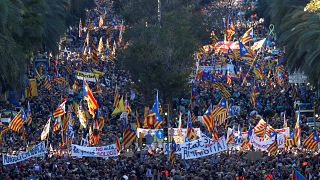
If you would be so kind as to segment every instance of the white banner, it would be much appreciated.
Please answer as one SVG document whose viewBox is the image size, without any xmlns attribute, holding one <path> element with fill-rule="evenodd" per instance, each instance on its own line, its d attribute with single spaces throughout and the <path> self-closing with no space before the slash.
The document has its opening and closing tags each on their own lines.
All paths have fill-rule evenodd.
<svg viewBox="0 0 320 180">
<path fill-rule="evenodd" d="M 86 81 L 95 82 L 99 79 L 99 75 L 98 74 L 90 73 L 86 72 L 76 71 L 76 75 L 77 79 L 81 80 L 85 79 Z"/>
<path fill-rule="evenodd" d="M 192 142 L 189 138 L 185 137 L 185 143 L 181 144 L 177 144 L 176 147 L 176 154 L 181 154 L 182 152 L 182 147 L 185 146 L 186 143 L 198 143 L 200 139 L 202 143 L 202 141 L 207 141 L 209 143 L 204 143 L 206 144 L 210 143 L 206 140 L 204 139 L 207 138 L 205 139 L 210 139 L 209 137 L 202 133 L 201 132 L 201 136 L 198 140 L 193 140 Z M 163 143 L 164 149 L 164 154 L 168 154 L 171 149 L 170 146 L 171 143 Z"/>
<path fill-rule="evenodd" d="M 94 147 L 89 147 L 72 144 L 71 147 L 71 156 L 82 157 L 99 157 L 106 158 L 118 156 L 118 153 L 116 149 L 116 144 L 106 145 L 108 146 Z"/>
<path fill-rule="evenodd" d="M 271 138 L 267 140 L 263 141 L 259 140 L 261 139 L 253 133 L 250 141 L 251 145 L 253 145 L 253 147 L 259 149 L 263 151 L 268 150 L 266 149 L 270 146 L 269 145 L 273 143 L 275 139 L 275 136 L 274 136 Z M 279 133 L 277 136 L 277 142 L 278 148 L 284 148 L 285 146 L 284 147 L 285 141 L 285 137 L 284 135 Z"/>
<path fill-rule="evenodd" d="M 187 129 L 185 128 L 180 128 L 182 129 L 176 128 L 169 128 L 168 131 L 168 136 L 169 136 L 173 137 L 176 143 L 179 144 L 183 143 L 187 141 L 189 141 L 186 137 L 186 133 Z M 154 137 L 157 137 L 157 131 L 162 130 L 164 129 L 147 129 L 137 128 L 136 134 L 139 139 L 140 133 L 141 132 L 144 138 L 147 134 L 149 134 Z M 197 136 L 200 137 L 201 133 L 200 128 L 192 128 L 194 129 Z"/>
<path fill-rule="evenodd" d="M 31 151 L 21 152 L 17 155 L 3 155 L 3 165 L 13 164 L 19 162 L 26 160 L 33 157 L 36 157 L 44 155 L 47 151 L 44 142 L 40 142 L 40 143 L 32 147 Z"/>
<path fill-rule="evenodd" d="M 289 137 L 290 135 L 290 129 L 288 126 L 287 128 L 277 129 L 275 129 L 276 132 L 285 136 Z M 241 132 L 242 136 L 242 140 L 243 139 L 247 138 L 248 134 L 248 131 L 244 131 L 246 132 Z M 232 129 L 230 128 L 228 128 L 227 133 L 227 140 L 229 135 L 230 133 L 231 135 Z M 238 135 L 238 133 L 237 128 L 236 130 L 235 128 L 233 133 L 236 138 Z"/>
<path fill-rule="evenodd" d="M 199 158 L 215 154 L 226 150 L 227 148 L 225 137 L 223 136 L 221 139 L 220 137 L 218 141 L 212 141 L 212 140 L 208 138 L 202 139 L 205 141 L 200 141 L 196 143 L 192 143 L 192 142 L 183 144 L 186 145 L 182 147 L 182 151 L 181 156 L 182 154 L 182 159 L 192 159 Z"/>
</svg>

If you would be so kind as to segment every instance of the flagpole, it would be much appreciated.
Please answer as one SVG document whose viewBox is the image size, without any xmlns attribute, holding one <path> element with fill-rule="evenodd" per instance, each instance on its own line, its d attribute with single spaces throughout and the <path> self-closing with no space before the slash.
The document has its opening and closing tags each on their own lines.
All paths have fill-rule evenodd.
<svg viewBox="0 0 320 180">
<path fill-rule="evenodd" d="M 259 53 L 261 49 L 259 49 L 259 50 L 255 56 L 254 60 L 253 61 L 250 66 L 250 67 L 243 80 L 242 85 L 244 84 L 244 81 L 247 77 L 252 68 L 254 63 L 257 59 Z"/>
</svg>

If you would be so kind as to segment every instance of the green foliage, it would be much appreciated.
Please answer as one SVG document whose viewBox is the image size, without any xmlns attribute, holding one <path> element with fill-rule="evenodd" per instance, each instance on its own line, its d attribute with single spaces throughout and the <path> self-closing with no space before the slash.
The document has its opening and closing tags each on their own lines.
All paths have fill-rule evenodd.
<svg viewBox="0 0 320 180">
<path fill-rule="evenodd" d="M 188 84 L 188 77 L 191 71 L 193 62 L 193 54 L 198 47 L 201 39 L 200 35 L 207 34 L 202 26 L 202 20 L 199 12 L 194 12 L 192 6 L 186 6 L 182 4 L 176 5 L 176 8 L 166 11 L 162 11 L 162 26 L 160 27 L 158 23 L 153 20 L 154 24 L 148 24 L 147 28 L 142 18 L 134 17 L 136 23 L 132 26 L 129 24 L 129 28 L 125 34 L 125 41 L 129 42 L 129 47 L 121 52 L 116 60 L 127 69 L 138 86 L 138 90 L 144 94 L 147 100 L 152 101 L 153 97 L 152 92 L 156 89 L 160 90 L 160 95 L 164 102 L 168 102 L 173 97 L 184 95 Z M 148 19 L 157 19 L 156 10 L 154 14 L 149 14 Z M 135 21 L 129 20 L 131 22 Z"/>
<path fill-rule="evenodd" d="M 153 24 L 157 22 L 157 10 L 158 6 L 157 4 L 157 0 L 119 0 L 117 5 L 120 10 L 119 11 L 122 16 L 123 16 L 127 23 L 132 25 L 133 24 L 143 21 L 144 22 L 148 22 L 149 24 Z"/>
<path fill-rule="evenodd" d="M 278 38 L 278 42 L 285 47 L 286 54 L 287 66 L 290 71 L 301 70 L 305 72 L 313 83 L 318 83 L 319 79 L 320 71 L 319 72 L 320 64 L 319 62 L 320 58 L 320 49 L 319 45 L 320 39 L 320 18 L 319 13 L 309 13 L 304 11 L 304 7 L 309 2 L 306 0 L 302 1 L 298 0 L 272 0 L 270 1 L 260 0 L 259 11 L 265 18 L 269 18 L 271 23 L 275 25 Z"/>
<path fill-rule="evenodd" d="M 68 25 L 67 21 L 69 17 L 77 17 L 77 24 L 79 21 L 78 15 L 85 11 L 85 5 L 92 0 L 28 0 L 1 0 L 0 3 L 0 59 L 1 63 L 0 70 L 0 90 L 3 91 L 10 89 L 22 89 L 24 85 L 23 77 L 27 70 L 27 67 L 34 51 L 42 50 L 43 51 L 52 51 L 57 53 L 58 49 L 58 43 L 60 38 L 65 32 Z M 80 8 L 76 12 L 69 10 L 73 10 L 75 5 Z"/>
</svg>

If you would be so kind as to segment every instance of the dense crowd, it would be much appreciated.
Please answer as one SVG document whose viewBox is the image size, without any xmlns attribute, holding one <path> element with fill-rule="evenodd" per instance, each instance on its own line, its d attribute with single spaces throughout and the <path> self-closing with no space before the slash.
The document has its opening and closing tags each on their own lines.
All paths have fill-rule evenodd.
<svg viewBox="0 0 320 180">
<path fill-rule="evenodd" d="M 66 41 L 62 43 L 59 55 L 52 57 L 48 54 L 42 54 L 43 58 L 48 58 L 50 65 L 45 75 L 39 81 L 38 96 L 26 99 L 21 103 L 21 107 L 27 107 L 29 102 L 31 107 L 32 121 L 29 125 L 25 125 L 20 133 L 9 131 L 2 133 L 0 151 L 10 154 L 25 150 L 40 141 L 40 137 L 44 126 L 54 110 L 67 97 L 67 110 L 74 119 L 73 129 L 75 133 L 72 144 L 80 144 L 89 132 L 84 131 L 76 117 L 76 108 L 83 97 L 82 81 L 78 80 L 74 73 L 69 73 L 69 68 L 73 72 L 77 71 L 90 72 L 94 71 L 104 72 L 96 84 L 88 82 L 98 103 L 104 121 L 99 142 L 94 146 L 101 146 L 115 143 L 117 137 L 122 135 L 122 121 L 119 115 L 112 116 L 114 96 L 117 88 L 120 95 L 125 97 L 133 110 L 137 109 L 141 124 L 143 124 L 144 106 L 141 102 L 139 93 L 134 91 L 135 84 L 126 71 L 118 69 L 108 55 L 113 49 L 113 43 L 118 41 L 122 20 L 112 13 L 110 1 L 98 0 L 96 8 L 87 11 L 87 19 L 82 22 L 84 29 L 79 38 L 79 28 L 75 27 L 68 29 Z M 290 179 L 293 167 L 310 179 L 319 179 L 320 175 L 319 152 L 294 147 L 279 151 L 278 156 L 268 156 L 267 152 L 230 150 L 200 159 L 182 160 L 177 154 L 173 165 L 168 160 L 168 155 L 145 151 L 137 151 L 137 143 L 132 144 L 127 151 L 123 150 L 117 158 L 104 159 L 100 158 L 79 158 L 71 157 L 68 150 L 68 145 L 63 142 L 61 134 L 50 131 L 47 142 L 48 152 L 44 157 L 38 157 L 6 166 L 1 165 L 0 172 L 1 179 L 96 179 L 233 179 L 237 178 L 250 179 Z M 227 119 L 224 125 L 218 127 L 219 137 L 226 134 L 226 127 L 242 126 L 242 131 L 247 131 L 250 125 L 254 126 L 262 118 L 275 128 L 283 128 L 284 112 L 290 129 L 294 129 L 296 121 L 296 112 L 298 108 L 293 105 L 297 103 L 312 103 L 317 111 L 318 107 L 314 102 L 318 102 L 317 95 L 314 88 L 308 84 L 289 84 L 288 79 L 288 74 L 284 73 L 280 81 L 276 71 L 278 64 L 283 67 L 285 62 L 279 62 L 283 55 L 280 48 L 275 45 L 275 40 L 268 29 L 263 26 L 263 22 L 255 16 L 246 20 L 241 10 L 225 8 L 227 12 L 232 14 L 236 29 L 233 39 L 237 40 L 244 34 L 251 25 L 255 28 L 255 41 L 268 37 L 268 44 L 256 53 L 256 60 L 260 65 L 262 72 L 266 78 L 257 79 L 254 74 L 249 73 L 251 66 L 228 53 L 209 51 L 199 51 L 200 56 L 197 60 L 200 66 L 214 66 L 218 63 L 232 65 L 234 71 L 231 84 L 226 83 L 228 70 L 215 70 L 211 72 L 198 71 L 195 66 L 194 80 L 191 86 L 192 92 L 192 97 L 185 97 L 173 100 L 170 123 L 171 127 L 177 127 L 179 112 L 182 112 L 182 126 L 187 127 L 187 111 L 191 109 L 196 116 L 202 116 L 210 105 L 217 105 L 223 96 L 220 89 L 211 86 L 212 82 L 222 82 L 232 96 L 228 99 L 228 105 L 240 107 L 240 111 Z M 99 53 L 99 57 L 105 61 L 93 62 L 88 59 L 84 62 L 83 55 L 84 45 L 88 39 L 87 30 L 92 23 L 94 28 L 89 35 L 92 43 L 98 46 L 100 37 L 109 44 L 109 49 L 105 49 L 106 53 Z M 302 130 L 301 139 L 305 139 L 314 130 L 306 125 L 307 117 L 302 116 L 300 125 Z M 257 84 L 259 88 L 259 94 L 254 105 L 250 101 L 252 87 Z M 202 11 L 211 17 L 212 12 L 224 10 L 209 6 Z M 200 128 L 205 134 L 209 134 L 207 128 L 200 120 L 192 125 Z M 38 72 L 34 71 L 34 64 L 30 64 L 28 78 L 36 78 Z M 7 103 L 1 103 L 0 109 L 14 109 L 14 105 Z M 53 81 L 53 77 L 63 77 L 66 81 L 65 85 Z M 46 77 L 52 84 L 52 89 L 45 88 L 43 84 Z M 97 28 L 102 15 L 104 20 L 104 27 Z M 129 118 L 130 123 L 136 123 L 133 114 Z M 279 58 L 277 63 L 272 63 L 275 57 Z M 92 124 L 92 119 L 88 118 L 88 124 Z M 116 48 L 123 48 L 124 43 Z M 71 94 L 69 89 L 76 89 Z M 83 105 L 82 108 L 87 111 L 87 107 Z M 275 55 L 274 51 L 281 52 Z"/>
</svg>

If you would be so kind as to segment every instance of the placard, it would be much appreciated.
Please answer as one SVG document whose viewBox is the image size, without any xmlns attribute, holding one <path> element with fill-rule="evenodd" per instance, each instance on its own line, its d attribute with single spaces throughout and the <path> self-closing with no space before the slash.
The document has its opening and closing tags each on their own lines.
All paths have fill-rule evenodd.
<svg viewBox="0 0 320 180">
<path fill-rule="evenodd" d="M 108 146 L 94 147 L 89 147 L 72 144 L 71 147 L 71 156 L 82 157 L 97 157 L 106 158 L 118 156 L 118 153 L 116 149 L 116 144 L 106 145 Z"/>
<path fill-rule="evenodd" d="M 34 146 L 33 146 L 31 150 L 25 152 L 21 152 L 17 155 L 8 155 L 4 154 L 3 157 L 3 165 L 14 164 L 18 162 L 20 162 L 28 159 L 34 157 L 36 157 L 44 155 L 47 151 L 44 142 L 40 142 L 40 143 Z"/>
</svg>

